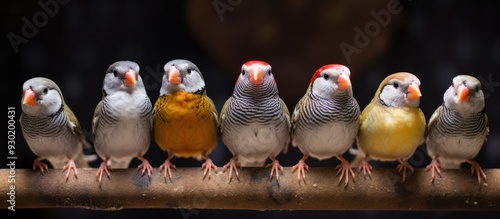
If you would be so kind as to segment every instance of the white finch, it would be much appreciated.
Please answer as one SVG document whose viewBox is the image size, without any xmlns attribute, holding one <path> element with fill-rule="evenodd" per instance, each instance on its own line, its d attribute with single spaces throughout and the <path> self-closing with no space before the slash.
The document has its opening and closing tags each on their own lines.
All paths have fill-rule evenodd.
<svg viewBox="0 0 500 219">
<path fill-rule="evenodd" d="M 90 147 L 85 137 L 81 127 L 76 117 L 64 100 L 61 90 L 52 80 L 41 77 L 36 77 L 26 81 L 23 85 L 23 95 L 21 104 L 22 112 L 20 119 L 20 123 L 23 135 L 28 145 L 34 154 L 38 156 L 35 160 L 33 166 L 33 170 L 40 169 L 41 173 L 48 170 L 48 165 L 40 161 L 46 158 L 54 168 L 62 168 L 64 173 L 67 169 L 66 180 L 68 180 L 71 171 L 74 171 L 74 176 L 77 177 L 77 168 L 89 167 L 82 150 Z"/>
<path fill-rule="evenodd" d="M 94 146 L 97 153 L 103 161 L 100 166 L 96 174 L 98 182 L 101 183 L 103 174 L 106 173 L 109 179 L 110 175 L 108 168 L 128 168 L 131 161 L 135 156 L 142 162 L 137 169 L 142 169 L 142 174 L 147 173 L 149 178 L 152 171 L 152 167 L 144 155 L 149 149 L 150 143 L 152 124 L 152 105 L 144 87 L 142 79 L 139 73 L 139 67 L 135 62 L 127 61 L 119 61 L 110 65 L 104 77 L 103 86 L 102 90 L 103 94 L 102 100 L 96 106 L 92 123 L 92 130 L 94 137 Z"/>
<path fill-rule="evenodd" d="M 443 104 L 436 109 L 429 121 L 428 134 L 426 140 L 427 150 L 433 161 L 425 168 L 432 171 L 432 181 L 434 181 L 436 172 L 440 175 L 440 169 L 449 168 L 458 169 L 463 162 L 467 162 L 471 164 L 471 173 L 476 172 L 479 184 L 482 178 L 486 181 L 486 176 L 479 164 L 473 160 L 479 152 L 487 138 L 489 131 L 489 125 L 487 116 L 484 111 L 485 107 L 485 103 L 480 81 L 471 76 L 465 75 L 459 75 L 453 78 L 453 83 L 445 92 L 443 98 Z"/>
</svg>

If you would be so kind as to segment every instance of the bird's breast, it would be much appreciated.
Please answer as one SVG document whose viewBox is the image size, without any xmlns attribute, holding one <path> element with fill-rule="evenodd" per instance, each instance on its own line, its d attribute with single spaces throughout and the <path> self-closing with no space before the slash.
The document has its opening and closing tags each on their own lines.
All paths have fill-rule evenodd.
<svg viewBox="0 0 500 219">
<path fill-rule="evenodd" d="M 358 145 L 364 152 L 369 154 L 373 158 L 381 160 L 386 160 L 405 159 L 412 155 L 418 146 L 422 143 L 424 135 L 426 122 L 423 113 L 417 108 L 402 108 L 380 107 L 373 107 L 370 113 L 364 115 L 363 121 L 360 127 L 358 139 Z"/>
<path fill-rule="evenodd" d="M 358 125 L 342 122 L 336 122 L 329 124 L 325 124 L 318 127 L 302 127 L 294 133 L 294 143 L 299 147 L 301 151 L 306 152 L 311 156 L 320 159 L 326 159 L 336 155 L 337 154 L 342 154 L 347 151 L 354 141 L 358 131 Z"/>
<path fill-rule="evenodd" d="M 170 151 L 179 156 L 189 157 L 192 156 L 198 156 L 203 152 L 212 150 L 216 146 L 217 128 L 215 119 L 212 107 L 207 96 L 180 92 L 176 92 L 167 96 L 163 96 L 158 99 L 155 107 L 154 126 L 154 137 L 159 146 L 164 150 Z"/>
</svg>

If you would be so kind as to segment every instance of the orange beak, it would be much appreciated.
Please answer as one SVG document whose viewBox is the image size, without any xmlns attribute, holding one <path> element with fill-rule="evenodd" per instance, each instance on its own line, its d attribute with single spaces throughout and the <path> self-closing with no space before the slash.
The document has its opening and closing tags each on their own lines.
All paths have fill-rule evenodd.
<svg viewBox="0 0 500 219">
<path fill-rule="evenodd" d="M 250 73 L 250 82 L 255 85 L 261 84 L 263 81 L 263 73 L 261 69 L 259 68 L 254 68 Z"/>
<path fill-rule="evenodd" d="M 136 72 L 134 70 L 130 69 L 125 73 L 124 82 L 124 84 L 128 87 L 134 86 L 136 83 Z"/>
<path fill-rule="evenodd" d="M 469 100 L 469 89 L 463 84 L 461 84 L 458 88 L 456 92 L 458 97 L 459 102 L 465 102 Z"/>
<path fill-rule="evenodd" d="M 342 90 L 346 90 L 351 86 L 351 82 L 349 76 L 345 74 L 341 73 L 338 78 L 337 85 L 338 83 L 338 89 L 344 91 Z"/>
<path fill-rule="evenodd" d="M 408 90 L 408 99 L 411 101 L 415 100 L 421 97 L 422 95 L 420 91 L 419 86 L 416 82 L 413 82 L 409 85 Z"/>
<path fill-rule="evenodd" d="M 30 89 L 25 90 L 23 97 L 23 104 L 29 106 L 33 106 L 37 105 L 37 102 L 35 93 Z"/>
<path fill-rule="evenodd" d="M 182 81 L 182 79 L 179 71 L 176 67 L 172 66 L 171 66 L 168 71 L 168 79 L 171 84 L 176 85 L 180 84 Z"/>
</svg>

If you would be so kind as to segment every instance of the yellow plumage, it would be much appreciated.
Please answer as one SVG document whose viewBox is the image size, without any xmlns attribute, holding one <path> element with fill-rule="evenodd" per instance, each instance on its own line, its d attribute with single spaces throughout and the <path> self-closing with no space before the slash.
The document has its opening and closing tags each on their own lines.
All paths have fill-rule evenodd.
<svg viewBox="0 0 500 219">
<path fill-rule="evenodd" d="M 369 154 L 371 158 L 384 161 L 403 159 L 408 159 L 422 142 L 424 138 L 425 128 L 425 116 L 419 108 L 405 107 L 398 108 L 381 106 L 378 102 L 378 99 L 374 99 L 362 112 L 361 124 L 358 136 L 358 144 L 362 146 L 363 152 Z"/>
<path fill-rule="evenodd" d="M 423 144 L 426 126 L 426 119 L 419 107 L 421 93 L 419 88 L 420 82 L 416 76 L 407 72 L 399 72 L 390 75 L 384 79 L 377 90 L 373 99 L 365 108 L 362 112 L 359 131 L 358 130 L 357 144 L 362 153 L 359 153 L 352 163 L 355 167 L 360 160 L 359 172 L 363 171 L 364 175 L 370 175 L 372 167 L 367 161 L 369 158 L 381 161 L 397 161 L 400 163 L 397 167 L 398 171 L 403 172 L 403 181 L 405 181 L 406 169 L 413 171 L 413 167 L 407 162 L 419 145 Z M 364 159 L 360 161 L 364 153 Z"/>
<path fill-rule="evenodd" d="M 202 158 L 203 154 L 207 154 L 215 148 L 217 137 L 217 114 L 215 106 L 208 96 L 201 94 L 195 94 L 178 91 L 165 96 L 160 96 L 155 105 L 154 124 L 154 138 L 160 148 L 177 156 L 184 157 L 194 157 L 198 159 Z"/>
</svg>

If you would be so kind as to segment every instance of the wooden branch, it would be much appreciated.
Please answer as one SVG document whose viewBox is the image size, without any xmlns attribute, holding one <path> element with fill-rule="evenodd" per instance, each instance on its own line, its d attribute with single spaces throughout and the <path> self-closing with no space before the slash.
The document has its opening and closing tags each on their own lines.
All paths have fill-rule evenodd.
<svg viewBox="0 0 500 219">
<path fill-rule="evenodd" d="M 51 169 L 43 175 L 28 169 L 15 169 L 15 173 L 7 169 L 0 169 L 0 192 L 4 198 L 0 206 L 5 209 L 12 205 L 8 201 L 14 198 L 16 208 L 80 208 L 104 210 L 117 210 L 125 208 L 172 208 L 195 209 L 237 209 L 260 210 L 500 210 L 500 169 L 486 169 L 487 183 L 478 184 L 476 176 L 471 176 L 469 169 L 443 171 L 442 177 L 431 183 L 430 174 L 423 169 L 417 169 L 402 182 L 395 169 L 375 168 L 370 179 L 357 174 L 354 183 L 351 178 L 347 187 L 342 181 L 339 185 L 335 168 L 313 167 L 306 174 L 306 182 L 299 185 L 296 173 L 292 174 L 287 166 L 278 184 L 275 179 L 269 180 L 270 169 L 258 168 L 244 168 L 239 170 L 239 181 L 235 178 L 229 183 L 229 173 L 225 172 L 212 173 L 211 179 L 203 179 L 203 172 L 198 168 L 179 168 L 173 172 L 172 182 L 164 180 L 158 169 L 154 169 L 154 173 L 150 179 L 134 169 L 116 169 L 111 172 L 111 179 L 104 177 L 101 187 L 95 177 L 97 168 L 78 169 L 78 179 L 72 175 L 67 182 L 60 169 Z M 15 182 L 9 183 L 9 179 L 15 179 Z M 14 197 L 8 194 L 14 191 Z"/>
</svg>

